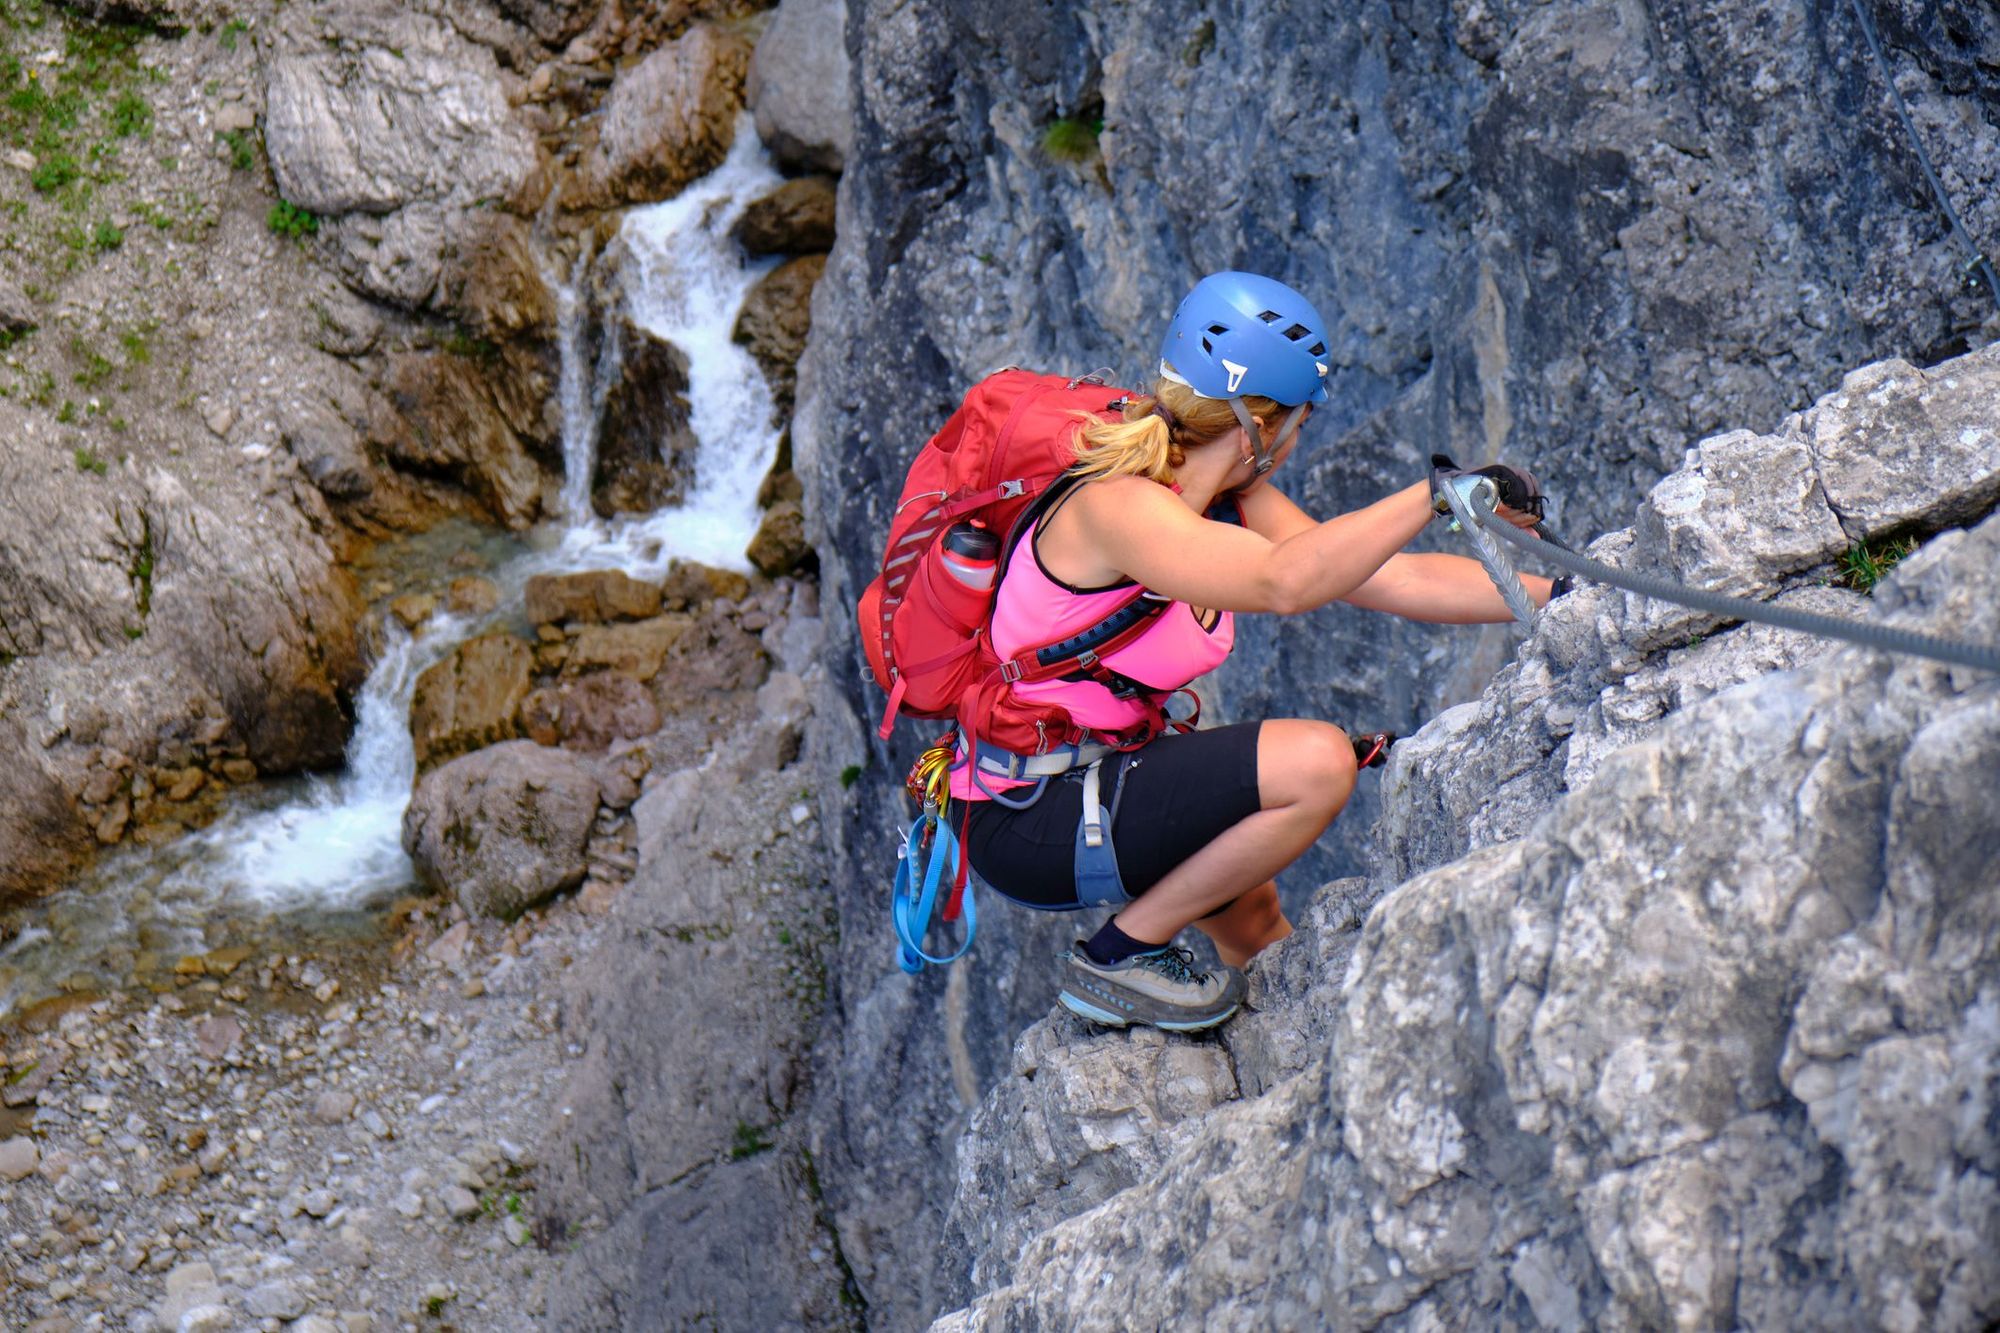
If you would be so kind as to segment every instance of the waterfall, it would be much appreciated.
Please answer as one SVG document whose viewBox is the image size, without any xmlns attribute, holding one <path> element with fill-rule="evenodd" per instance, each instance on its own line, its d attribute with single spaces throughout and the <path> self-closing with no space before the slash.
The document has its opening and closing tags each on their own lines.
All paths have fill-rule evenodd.
<svg viewBox="0 0 2000 1333">
<path fill-rule="evenodd" d="M 638 325 L 677 344 L 688 359 L 695 482 L 684 504 L 652 514 L 602 521 L 591 511 L 590 486 L 606 366 L 592 366 L 587 355 L 589 256 L 557 287 L 564 467 L 561 527 L 493 572 L 501 609 L 484 617 L 436 615 L 414 635 L 393 624 L 357 699 L 356 726 L 341 773 L 247 792 L 211 827 L 157 848 L 126 848 L 107 855 L 83 883 L 31 908 L 20 935 L 0 950 L 0 1016 L 44 982 L 98 969 L 138 949 L 200 951 L 208 920 L 350 912 L 384 901 L 412 885 L 412 868 L 401 846 L 401 823 L 417 768 L 407 719 L 417 678 L 467 638 L 517 614 L 524 585 L 532 575 L 607 567 L 657 579 L 676 556 L 741 570 L 758 520 L 755 492 L 776 451 L 772 399 L 754 360 L 729 337 L 746 293 L 775 261 L 747 261 L 728 233 L 746 205 L 779 181 L 746 115 L 726 163 L 670 201 L 628 213 L 621 238 L 632 257 L 623 274 L 629 313 Z"/>
</svg>

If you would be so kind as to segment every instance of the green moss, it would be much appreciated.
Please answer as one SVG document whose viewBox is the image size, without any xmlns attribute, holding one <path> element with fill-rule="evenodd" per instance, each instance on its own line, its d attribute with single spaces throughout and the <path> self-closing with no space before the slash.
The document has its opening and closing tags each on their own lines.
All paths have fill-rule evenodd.
<svg viewBox="0 0 2000 1333">
<path fill-rule="evenodd" d="M 81 174 L 81 170 L 75 159 L 67 153 L 56 152 L 40 160 L 30 174 L 30 183 L 37 192 L 47 193 L 58 190 L 74 182 Z"/>
<path fill-rule="evenodd" d="M 860 764 L 849 764 L 842 769 L 839 775 L 839 781 L 844 791 L 851 789 L 864 771 L 864 766 Z"/>
<path fill-rule="evenodd" d="M 1051 159 L 1062 162 L 1079 163 L 1087 160 L 1098 152 L 1098 139 L 1104 127 L 1102 118 L 1088 119 L 1065 117 L 1050 122 L 1043 131 L 1041 142 L 1043 150 Z"/>
<path fill-rule="evenodd" d="M 227 144 L 230 150 L 230 160 L 233 170 L 248 171 L 253 169 L 257 164 L 256 143 L 253 132 L 240 130 L 220 131 L 216 137 Z"/>
<path fill-rule="evenodd" d="M 112 107 L 110 121 L 112 133 L 119 138 L 150 136 L 153 122 L 153 112 L 149 102 L 137 92 L 128 90 L 118 96 Z"/>
<path fill-rule="evenodd" d="M 774 1145 L 766 1136 L 770 1131 L 770 1127 L 758 1127 L 740 1120 L 735 1127 L 733 1141 L 728 1154 L 732 1160 L 742 1160 L 768 1151 Z"/>
<path fill-rule="evenodd" d="M 90 233 L 90 242 L 93 250 L 104 251 L 120 248 L 124 239 L 124 231 L 108 220 L 101 220 Z"/>
<path fill-rule="evenodd" d="M 225 51 L 236 51 L 240 34 L 248 31 L 249 24 L 238 17 L 227 22 L 218 34 L 218 43 Z"/>
<path fill-rule="evenodd" d="M 74 451 L 74 462 L 78 471 L 102 476 L 108 472 L 108 462 L 88 448 L 79 448 Z M 73 415 L 73 405 L 66 402 L 64 406 Z"/>
</svg>

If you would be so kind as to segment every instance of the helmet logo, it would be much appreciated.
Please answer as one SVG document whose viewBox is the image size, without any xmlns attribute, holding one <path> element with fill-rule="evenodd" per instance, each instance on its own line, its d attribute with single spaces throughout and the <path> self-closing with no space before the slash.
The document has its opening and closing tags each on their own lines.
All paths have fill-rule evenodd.
<svg viewBox="0 0 2000 1333">
<path fill-rule="evenodd" d="M 1222 366 L 1229 372 L 1227 391 L 1232 395 L 1237 392 L 1249 368 L 1224 358 L 1221 362 Z"/>
</svg>

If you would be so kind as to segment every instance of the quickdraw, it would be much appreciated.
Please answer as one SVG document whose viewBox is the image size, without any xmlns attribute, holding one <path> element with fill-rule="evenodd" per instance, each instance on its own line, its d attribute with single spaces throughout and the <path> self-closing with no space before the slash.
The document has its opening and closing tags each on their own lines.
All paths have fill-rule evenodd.
<svg viewBox="0 0 2000 1333">
<path fill-rule="evenodd" d="M 906 974 L 917 975 L 926 964 L 942 966 L 954 962 L 970 949 L 976 932 L 976 899 L 967 890 L 967 869 L 960 840 L 945 817 L 950 802 L 949 777 L 956 750 L 955 735 L 949 734 L 918 757 L 906 780 L 906 788 L 923 808 L 898 847 L 892 899 L 892 917 L 898 940 L 898 965 Z M 949 922 L 963 915 L 965 935 L 955 950 L 942 956 L 925 950 L 925 941 L 939 917 L 940 897 L 944 897 L 942 920 Z"/>
</svg>

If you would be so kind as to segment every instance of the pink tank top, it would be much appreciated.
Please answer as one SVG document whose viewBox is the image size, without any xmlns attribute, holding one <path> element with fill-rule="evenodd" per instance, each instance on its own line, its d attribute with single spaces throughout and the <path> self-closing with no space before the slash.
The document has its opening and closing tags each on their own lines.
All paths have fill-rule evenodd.
<svg viewBox="0 0 2000 1333">
<path fill-rule="evenodd" d="M 1077 589 L 1058 580 L 1043 565 L 1037 547 L 1040 520 L 1015 549 L 997 593 L 990 629 L 994 650 L 1003 660 L 1093 626 L 1115 611 L 1134 585 L 1128 580 L 1100 589 Z M 1110 670 L 1156 690 L 1176 690 L 1221 664 L 1234 646 L 1233 612 L 1218 612 L 1213 626 L 1205 628 L 1189 604 L 1177 601 L 1164 610 L 1137 639 L 1101 659 Z M 1018 698 L 1063 706 L 1080 725 L 1108 732 L 1125 732 L 1145 721 L 1149 713 L 1139 701 L 1119 698 L 1097 681 L 1052 680 L 1013 686 Z M 952 774 L 951 789 L 955 799 L 986 800 L 973 782 L 970 765 L 962 761 Z M 984 784 L 995 792 L 1026 784 L 987 775 Z"/>
</svg>

